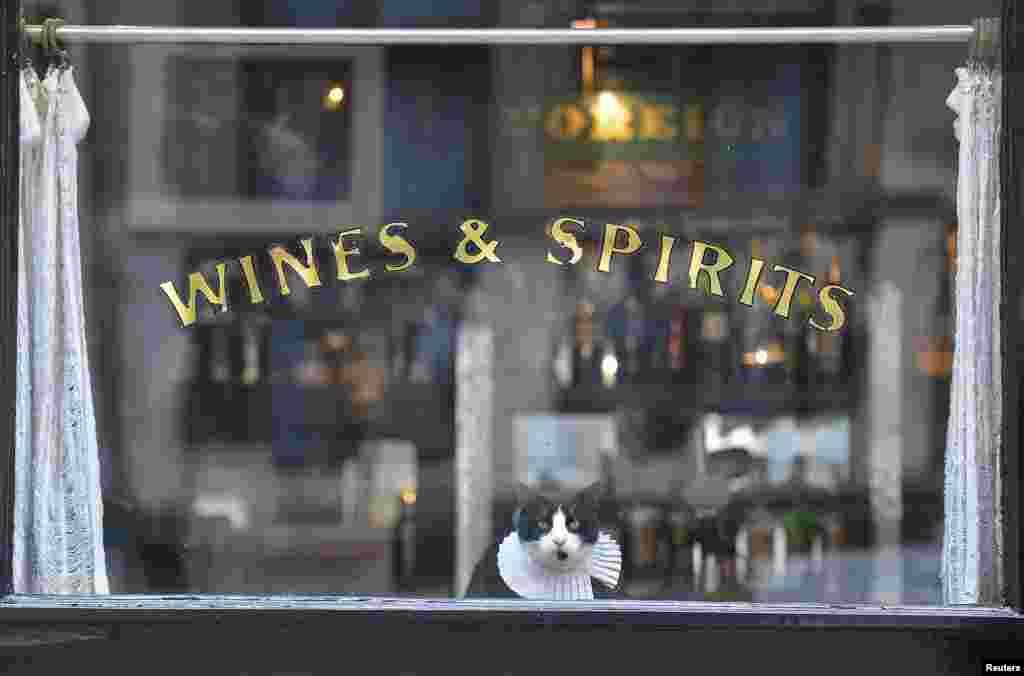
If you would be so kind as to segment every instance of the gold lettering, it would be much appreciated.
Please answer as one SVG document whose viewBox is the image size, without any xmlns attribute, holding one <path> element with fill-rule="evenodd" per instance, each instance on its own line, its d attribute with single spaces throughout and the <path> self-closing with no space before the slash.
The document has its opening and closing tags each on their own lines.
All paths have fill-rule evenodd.
<svg viewBox="0 0 1024 676">
<path fill-rule="evenodd" d="M 805 279 L 813 286 L 815 282 L 815 277 L 781 265 L 775 265 L 773 271 L 787 271 L 787 279 L 779 300 L 774 310 L 777 315 L 787 319 L 789 318 L 792 300 L 800 280 Z"/>
<path fill-rule="evenodd" d="M 585 228 L 583 221 L 571 218 L 560 218 L 554 222 L 549 230 L 549 236 L 564 247 L 572 250 L 572 257 L 568 263 L 574 265 L 581 259 L 583 252 L 582 248 L 579 244 L 573 232 L 564 230 L 563 225 L 567 223 L 571 223 L 579 226 L 581 233 Z M 549 251 L 546 256 L 546 262 L 562 265 L 562 261 L 557 258 Z"/>
<path fill-rule="evenodd" d="M 217 263 L 216 268 L 219 280 L 219 294 L 215 294 L 206 280 L 202 272 L 194 272 L 189 275 L 189 302 L 187 308 L 182 302 L 174 286 L 173 282 L 169 281 L 159 285 L 169 299 L 181 319 L 183 328 L 196 322 L 196 304 L 197 292 L 202 293 L 209 303 L 221 306 L 221 312 L 228 311 L 225 284 L 225 263 Z"/>
<path fill-rule="evenodd" d="M 766 261 L 756 258 L 752 258 L 751 265 L 744 289 L 739 300 L 740 303 L 749 306 L 753 306 L 753 296 L 757 288 L 764 265 Z"/>
<path fill-rule="evenodd" d="M 722 247 L 696 240 L 693 244 L 693 251 L 691 257 L 689 272 L 690 289 L 697 289 L 700 271 L 706 272 L 710 282 L 710 290 L 713 295 L 724 296 L 718 274 L 733 265 L 734 259 L 727 250 Z M 703 261 L 706 250 L 716 251 L 717 257 L 713 264 L 705 264 Z"/>
<path fill-rule="evenodd" d="M 672 250 L 675 244 L 676 238 L 669 236 L 661 236 L 661 248 L 659 256 L 658 265 L 654 278 L 656 282 L 668 283 L 668 274 Z"/>
<path fill-rule="evenodd" d="M 839 291 L 849 297 L 855 296 L 854 292 L 844 287 L 837 285 L 826 285 L 819 293 L 819 299 L 824 310 L 829 314 L 831 322 L 828 327 L 821 326 L 811 317 L 808 322 L 816 329 L 827 332 L 835 332 L 842 328 L 846 320 L 846 315 L 843 309 L 836 300 L 829 293 L 834 290 Z"/>
<path fill-rule="evenodd" d="M 489 227 L 488 223 L 474 219 L 470 219 L 463 222 L 459 229 L 465 234 L 457 246 L 454 259 L 465 264 L 474 265 L 485 259 L 492 262 L 502 262 L 495 252 L 500 241 L 484 241 L 484 236 Z M 469 253 L 468 244 L 473 244 L 477 249 L 477 254 Z"/>
<path fill-rule="evenodd" d="M 637 231 L 629 226 L 606 224 L 600 258 L 597 270 L 603 272 L 610 272 L 610 264 L 611 256 L 616 253 L 624 255 L 635 253 L 641 246 L 642 242 Z M 627 236 L 627 242 L 624 248 L 615 247 L 615 242 L 619 232 L 625 232 Z"/>
<path fill-rule="evenodd" d="M 640 122 L 638 136 L 640 140 L 671 140 L 676 138 L 678 131 L 677 127 L 669 123 L 669 117 L 675 115 L 675 109 L 671 106 L 663 104 L 648 104 L 640 106 L 639 111 Z"/>
<path fill-rule="evenodd" d="M 257 304 L 263 302 L 264 298 L 257 279 L 251 254 L 239 259 L 250 294 L 250 300 L 252 304 Z"/>
<path fill-rule="evenodd" d="M 298 274 L 308 287 L 319 287 L 321 283 L 316 267 L 312 249 L 312 238 L 301 240 L 306 253 L 307 264 L 303 264 L 294 256 L 280 246 L 274 246 L 269 251 L 276 270 L 282 295 L 289 295 L 290 291 L 282 264 L 287 264 Z"/>
<path fill-rule="evenodd" d="M 405 262 L 396 265 L 389 263 L 386 264 L 386 270 L 390 272 L 396 272 L 404 270 L 410 267 L 414 262 L 416 258 L 416 252 L 410 243 L 404 238 L 399 235 L 392 235 L 387 231 L 392 228 L 399 228 L 404 229 L 408 227 L 406 223 L 392 223 L 381 227 L 379 234 L 379 241 L 390 253 L 405 255 Z"/>
<path fill-rule="evenodd" d="M 355 279 L 362 279 L 370 277 L 370 271 L 367 269 L 354 273 L 350 270 L 348 260 L 350 256 L 358 255 L 360 252 L 359 248 L 346 249 L 344 238 L 347 236 L 361 236 L 361 228 L 355 228 L 340 233 L 337 240 L 331 242 L 336 259 L 338 280 L 347 281 Z"/>
<path fill-rule="evenodd" d="M 557 140 L 573 139 L 578 137 L 583 132 L 587 123 L 586 116 L 573 104 L 558 104 L 547 116 L 545 126 L 548 135 Z"/>
</svg>

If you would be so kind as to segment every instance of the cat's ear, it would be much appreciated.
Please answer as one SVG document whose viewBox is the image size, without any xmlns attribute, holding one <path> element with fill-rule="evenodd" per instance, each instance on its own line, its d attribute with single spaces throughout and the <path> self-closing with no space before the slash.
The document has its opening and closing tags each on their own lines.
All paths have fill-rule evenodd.
<svg viewBox="0 0 1024 676">
<path fill-rule="evenodd" d="M 599 506 L 606 496 L 608 487 L 605 481 L 599 480 L 580 491 L 576 497 L 576 502 L 580 504 L 587 504 L 595 507 Z"/>
</svg>

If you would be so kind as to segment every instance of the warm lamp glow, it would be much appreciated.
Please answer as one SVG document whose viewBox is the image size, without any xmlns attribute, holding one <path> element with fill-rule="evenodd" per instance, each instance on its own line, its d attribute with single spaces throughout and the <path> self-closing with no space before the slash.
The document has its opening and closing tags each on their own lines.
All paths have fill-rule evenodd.
<svg viewBox="0 0 1024 676">
<path fill-rule="evenodd" d="M 601 364 L 601 370 L 603 383 L 606 387 L 610 387 L 615 384 L 615 379 L 619 366 L 618 360 L 614 354 L 606 354 L 603 358 Z"/>
<path fill-rule="evenodd" d="M 324 97 L 324 107 L 328 110 L 336 110 L 341 107 L 345 97 L 345 89 L 340 85 L 335 84 L 330 87 Z"/>
<path fill-rule="evenodd" d="M 625 117 L 626 110 L 619 98 L 612 92 L 605 91 L 599 94 L 596 102 L 592 109 L 599 122 L 611 122 Z"/>
</svg>

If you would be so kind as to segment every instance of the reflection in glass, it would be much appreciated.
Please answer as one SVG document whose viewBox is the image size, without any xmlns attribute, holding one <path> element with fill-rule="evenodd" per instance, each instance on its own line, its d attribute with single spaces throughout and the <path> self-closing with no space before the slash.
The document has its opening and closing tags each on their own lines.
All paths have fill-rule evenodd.
<svg viewBox="0 0 1024 676">
<path fill-rule="evenodd" d="M 113 589 L 122 591 L 456 595 L 458 525 L 479 516 L 501 541 L 516 509 L 515 484 L 581 486 L 601 478 L 608 489 L 600 518 L 623 548 L 623 593 L 631 598 L 873 602 L 882 591 L 906 602 L 937 603 L 943 457 L 952 341 L 947 241 L 955 161 L 945 145 L 923 151 L 906 140 L 948 137 L 949 119 L 927 76 L 895 88 L 886 107 L 871 92 L 902 73 L 953 67 L 962 51 L 891 50 L 901 68 L 857 67 L 843 47 L 613 46 L 464 49 L 450 46 L 379 48 L 381 72 L 357 77 L 356 59 L 293 48 L 286 57 L 253 50 L 159 53 L 152 47 L 95 46 L 95 58 L 122 68 L 133 93 L 96 73 L 86 99 L 97 106 L 96 125 L 81 147 L 90 158 L 80 199 L 96 222 L 87 256 L 87 306 L 97 309 L 89 328 L 104 443 L 116 469 L 105 488 Z M 189 206 L 227 205 L 213 222 L 177 222 L 173 207 L 155 219 L 172 224 L 150 237 L 131 235 L 118 207 L 137 198 L 124 174 L 140 167 L 122 129 L 145 130 L 149 100 L 161 101 L 154 172 Z M 227 262 L 228 312 L 197 300 L 199 321 L 183 329 L 158 286 L 202 270 L 209 280 L 216 262 Z M 371 9 L 254 2 L 234 24 L 372 25 Z M 459 442 L 456 394 L 482 382 L 493 392 L 489 446 L 457 449 Z M 504 263 L 467 266 L 452 259 L 463 219 L 488 221 Z M 471 320 L 493 330 L 493 361 L 472 379 L 458 373 L 470 294 L 478 301 Z M 301 239 L 313 237 L 320 287 L 285 268 L 290 294 L 281 294 L 268 250 L 277 245 L 304 261 Z M 695 241 L 723 247 L 736 259 L 715 296 L 707 273 L 689 279 Z M 884 278 L 917 304 L 895 323 L 877 322 L 867 301 Z M 633 256 L 613 255 L 609 273 L 596 270 L 608 223 L 634 227 L 644 244 Z M 817 295 L 827 283 L 853 288 L 843 331 L 824 333 L 808 323 L 829 321 Z M 339 281 L 330 240 L 357 226 L 363 230 L 352 264 L 369 278 Z M 476 477 L 457 457 L 487 457 L 481 514 L 466 514 L 455 489 Z M 579 218 L 582 257 L 576 265 L 545 233 L 561 217 Z M 377 227 L 399 221 L 418 258 L 408 269 L 376 239 Z M 309 222 L 313 207 L 343 203 L 382 222 Z M 776 313 L 787 280 L 776 264 L 814 276 L 797 287 L 788 319 Z M 249 255 L 266 298 L 250 303 L 239 258 Z M 894 391 L 905 404 L 881 439 L 878 408 Z M 880 509 L 902 515 L 884 552 L 875 527 Z M 752 258 L 766 261 L 749 306 L 739 302 Z M 900 468 L 885 488 L 900 504 L 885 504 L 871 478 L 880 466 Z M 898 195 L 886 182 L 900 174 L 939 177 Z M 676 238 L 664 282 L 656 281 L 663 236 Z M 354 110 L 372 94 L 383 103 L 358 127 Z M 890 370 L 873 344 L 909 357 Z M 356 141 L 380 133 L 383 144 L 367 157 Z M 877 151 L 879 169 L 863 172 L 863 156 Z M 379 20 L 402 25 L 404 15 L 392 7 Z M 99 8 L 90 23 L 120 23 Z M 900 202 L 899 219 L 877 205 Z M 830 21 L 807 10 L 810 24 Z"/>
</svg>

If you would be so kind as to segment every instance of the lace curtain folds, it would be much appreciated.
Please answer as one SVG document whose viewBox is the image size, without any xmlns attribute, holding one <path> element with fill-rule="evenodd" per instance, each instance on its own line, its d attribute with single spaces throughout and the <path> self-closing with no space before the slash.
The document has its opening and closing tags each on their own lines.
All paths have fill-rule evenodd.
<svg viewBox="0 0 1024 676">
<path fill-rule="evenodd" d="M 946 104 L 959 115 L 953 126 L 959 143 L 957 199 L 958 234 L 957 238 L 956 323 L 954 362 L 945 466 L 945 527 L 942 564 L 944 601 L 949 604 L 1000 604 L 1001 525 L 998 518 L 1002 390 L 1000 350 L 1000 315 L 1001 287 L 999 163 L 1001 123 L 1001 75 L 979 65 L 956 69 L 957 83 Z"/>
<path fill-rule="evenodd" d="M 75 83 L 73 68 L 51 68 L 42 81 L 30 67 L 22 70 L 21 93 L 20 217 L 18 239 L 16 462 L 14 562 L 14 592 L 19 593 L 109 593 L 103 541 L 99 458 L 85 330 L 77 196 L 77 147 L 91 120 Z"/>
</svg>

